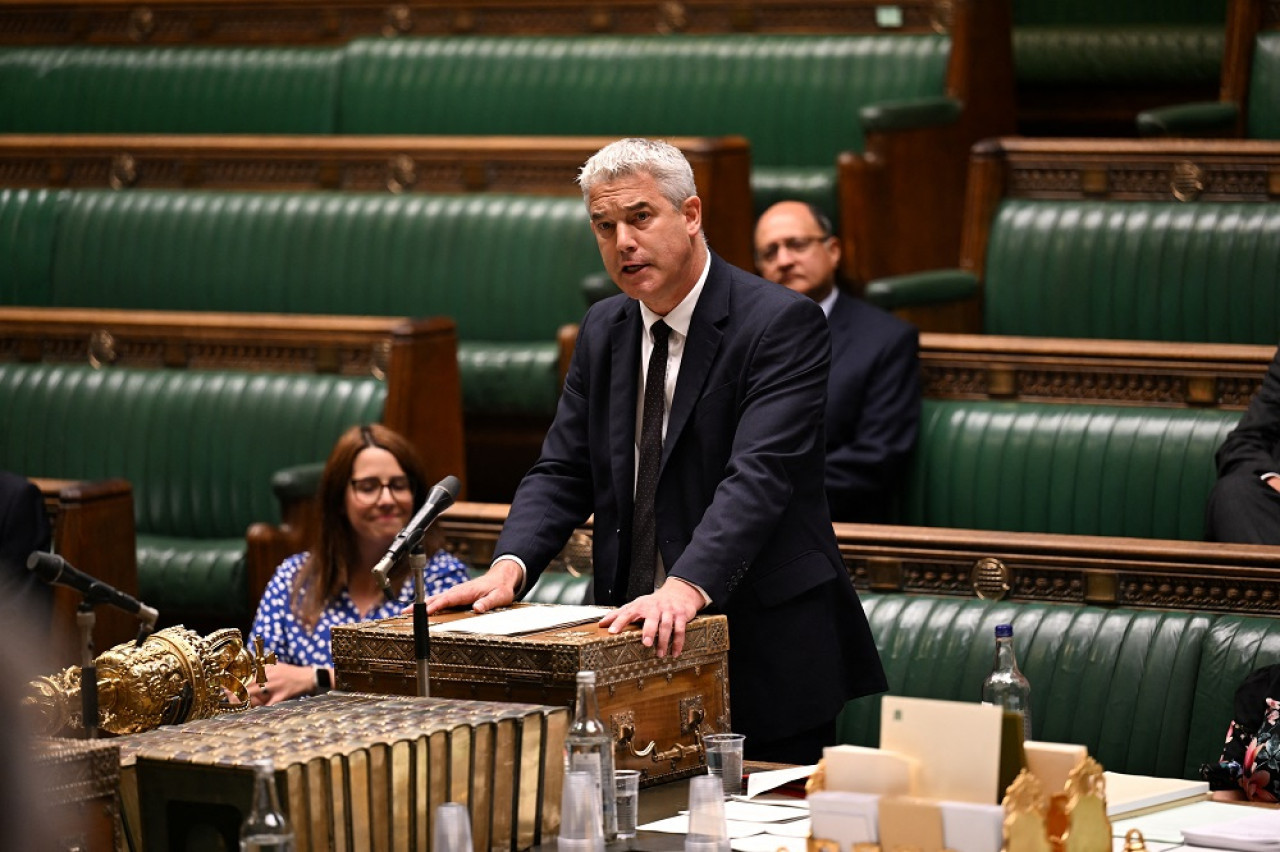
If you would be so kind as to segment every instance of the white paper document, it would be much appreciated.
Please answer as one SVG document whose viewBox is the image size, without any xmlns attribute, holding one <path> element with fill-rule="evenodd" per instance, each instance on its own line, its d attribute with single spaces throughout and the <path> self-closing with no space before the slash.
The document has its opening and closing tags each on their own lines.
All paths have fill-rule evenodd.
<svg viewBox="0 0 1280 852">
<path fill-rule="evenodd" d="M 1249 808 L 1246 813 L 1237 819 L 1190 828 L 1183 829 L 1182 834 L 1187 843 L 1197 846 L 1203 846 L 1226 850 L 1240 850 L 1244 852 L 1280 852 L 1280 811 Z"/>
<path fill-rule="evenodd" d="M 444 623 L 434 623 L 430 625 L 430 633 L 454 632 L 510 636 L 525 634 L 597 621 L 615 610 L 608 607 L 561 605 L 531 605 L 500 610 L 477 616 Z"/>
<path fill-rule="evenodd" d="M 1183 843 L 1183 830 L 1234 820 L 1241 814 L 1242 806 L 1226 802 L 1200 801 L 1195 803 L 1162 810 L 1135 817 L 1111 820 L 1113 837 L 1121 839 L 1130 828 L 1139 828 L 1147 842 Z"/>
<path fill-rule="evenodd" d="M 1209 782 L 1180 779 L 1132 775 L 1105 771 L 1104 776 L 1106 791 L 1107 814 L 1111 819 L 1133 812 L 1162 805 L 1170 805 L 1180 802 L 1186 803 L 1209 797 Z"/>
<path fill-rule="evenodd" d="M 747 778 L 747 792 L 745 798 L 750 799 L 788 783 L 803 778 L 807 778 L 817 769 L 816 765 L 806 765 L 777 770 L 757 771 L 751 772 Z"/>
</svg>

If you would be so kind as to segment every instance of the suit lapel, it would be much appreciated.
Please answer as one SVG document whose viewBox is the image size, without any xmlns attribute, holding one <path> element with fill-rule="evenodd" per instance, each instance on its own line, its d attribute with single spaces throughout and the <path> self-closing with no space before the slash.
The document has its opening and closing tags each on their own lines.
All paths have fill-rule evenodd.
<svg viewBox="0 0 1280 852">
<path fill-rule="evenodd" d="M 663 471 L 674 447 L 687 423 L 708 376 L 723 337 L 722 326 L 729 313 L 730 277 L 727 265 L 711 252 L 711 266 L 706 283 L 695 307 L 684 349 L 663 446 L 662 465 Z"/>
<path fill-rule="evenodd" d="M 610 415 L 610 455 L 620 518 L 630 518 L 633 508 L 635 468 L 635 431 L 639 368 L 641 323 L 638 302 L 628 299 L 610 327 L 611 354 Z"/>
</svg>

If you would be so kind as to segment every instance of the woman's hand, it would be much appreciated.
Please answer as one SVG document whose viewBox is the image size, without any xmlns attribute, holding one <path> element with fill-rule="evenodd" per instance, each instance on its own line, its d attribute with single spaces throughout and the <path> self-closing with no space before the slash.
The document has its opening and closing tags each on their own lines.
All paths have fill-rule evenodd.
<svg viewBox="0 0 1280 852">
<path fill-rule="evenodd" d="M 273 705 L 298 696 L 310 694 L 314 691 L 316 682 L 315 667 L 279 663 L 265 665 L 266 683 L 260 687 L 255 683 L 249 683 L 249 693 L 252 706 Z"/>
</svg>

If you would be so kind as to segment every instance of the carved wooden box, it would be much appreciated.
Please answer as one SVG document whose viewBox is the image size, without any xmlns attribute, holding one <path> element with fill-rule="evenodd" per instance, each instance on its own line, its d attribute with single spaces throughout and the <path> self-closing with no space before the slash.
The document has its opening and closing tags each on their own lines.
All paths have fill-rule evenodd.
<svg viewBox="0 0 1280 852">
<path fill-rule="evenodd" d="M 641 644 L 641 632 L 636 626 L 614 635 L 592 623 L 515 636 L 432 632 L 428 660 L 431 696 L 572 706 L 575 699 L 576 671 L 595 670 L 601 719 L 614 733 L 616 767 L 642 770 L 642 785 L 647 786 L 700 773 L 706 764 L 700 736 L 707 733 L 730 731 L 727 618 L 719 615 L 697 617 L 687 625 L 685 649 L 679 658 L 661 658 Z M 338 690 L 416 695 L 417 673 L 411 616 L 399 617 L 333 629 L 331 642 Z M 432 624 L 473 616 L 467 611 L 432 616 Z"/>
</svg>

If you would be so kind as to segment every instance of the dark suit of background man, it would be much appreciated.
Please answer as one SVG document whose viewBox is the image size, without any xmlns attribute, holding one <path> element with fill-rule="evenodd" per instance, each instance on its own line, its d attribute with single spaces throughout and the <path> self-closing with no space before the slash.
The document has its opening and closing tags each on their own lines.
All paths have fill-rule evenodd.
<svg viewBox="0 0 1280 852">
<path fill-rule="evenodd" d="M 914 326 L 835 287 L 841 255 L 840 245 L 826 216 L 805 202 L 784 201 L 771 206 L 758 220 L 755 233 L 756 257 L 762 276 L 817 301 L 827 315 L 833 344 L 826 411 L 826 491 L 833 521 L 887 522 L 895 488 L 917 439 L 921 402 L 918 354 L 918 332 Z"/>
<path fill-rule="evenodd" d="M 1206 537 L 1213 541 L 1261 544 L 1280 544 L 1280 350 L 1269 367 L 1261 387 L 1235 429 L 1229 434 L 1216 455 L 1219 478 L 1209 498 L 1206 514 Z"/>
<path fill-rule="evenodd" d="M 0 471 L 0 618 L 15 613 L 21 615 L 33 629 L 47 629 L 51 618 L 53 592 L 51 587 L 39 580 L 25 565 L 29 556 L 35 550 L 46 551 L 50 549 L 51 531 L 44 507 L 44 499 L 37 486 L 25 478 L 6 471 Z"/>
<path fill-rule="evenodd" d="M 622 293 L 595 304 L 584 317 L 559 406 L 538 461 L 519 486 L 495 552 L 501 554 L 484 576 L 434 597 L 427 609 L 472 604 L 478 612 L 507 604 L 536 577 L 594 511 L 594 600 L 621 607 L 601 622 L 615 632 L 633 622 L 643 622 L 643 642 L 660 656 L 682 650 L 685 622 L 700 611 L 724 613 L 729 617 L 731 714 L 734 731 L 745 733 L 748 756 L 811 763 L 834 738 L 834 721 L 846 700 L 887 688 L 870 629 L 837 549 L 823 490 L 823 415 L 830 348 L 826 321 L 813 302 L 729 265 L 706 248 L 691 168 L 678 149 L 661 142 L 622 139 L 594 154 L 578 176 L 604 264 Z M 655 344 L 650 330 L 659 318 L 671 328 L 666 374 L 666 420 L 655 502 L 657 576 L 649 594 L 628 595 L 632 561 L 632 534 L 644 367 Z"/>
</svg>

